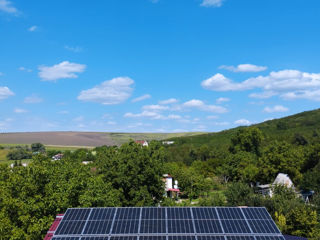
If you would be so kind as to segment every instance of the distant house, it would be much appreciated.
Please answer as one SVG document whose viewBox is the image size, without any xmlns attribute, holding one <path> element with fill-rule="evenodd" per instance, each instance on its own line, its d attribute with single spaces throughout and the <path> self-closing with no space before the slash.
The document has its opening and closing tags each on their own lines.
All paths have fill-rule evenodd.
<svg viewBox="0 0 320 240">
<path fill-rule="evenodd" d="M 21 166 L 26 167 L 28 166 L 28 163 L 22 163 Z M 14 168 L 15 166 L 15 164 L 13 163 L 9 165 L 11 166 L 9 167 Z"/>
<path fill-rule="evenodd" d="M 272 197 L 273 194 L 272 189 L 274 186 L 279 185 L 285 186 L 289 188 L 294 188 L 294 187 L 293 183 L 288 175 L 283 173 L 279 173 L 276 178 L 272 184 L 268 184 L 260 185 L 261 184 L 257 183 L 257 191 L 263 195 Z"/>
<path fill-rule="evenodd" d="M 180 192 L 180 190 L 178 186 L 178 181 L 173 179 L 173 177 L 169 174 L 164 174 L 163 177 L 163 182 L 165 183 L 165 187 L 166 197 L 172 197 L 170 198 L 178 197 Z"/>
<path fill-rule="evenodd" d="M 138 145 L 139 144 L 143 146 L 148 147 L 148 142 L 144 140 L 137 140 L 135 141 Z"/>
<path fill-rule="evenodd" d="M 174 141 L 163 141 L 162 144 L 165 145 L 170 145 L 174 144 Z"/>
<path fill-rule="evenodd" d="M 53 161 L 60 160 L 62 159 L 64 155 L 61 153 L 54 155 L 52 158 Z"/>
</svg>

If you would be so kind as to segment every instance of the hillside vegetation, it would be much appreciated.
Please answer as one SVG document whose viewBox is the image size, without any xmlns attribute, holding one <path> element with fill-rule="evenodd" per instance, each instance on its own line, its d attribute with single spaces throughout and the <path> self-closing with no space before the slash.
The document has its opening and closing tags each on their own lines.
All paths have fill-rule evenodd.
<svg viewBox="0 0 320 240">
<path fill-rule="evenodd" d="M 272 141 L 276 140 L 281 141 L 289 141 L 293 142 L 299 140 L 300 137 L 302 142 L 303 140 L 301 136 L 307 141 L 311 141 L 316 137 L 320 137 L 320 109 L 304 112 L 283 118 L 271 120 L 261 123 L 250 126 L 255 127 L 261 130 L 263 134 L 264 138 L 263 145 L 266 145 Z M 176 143 L 176 145 L 187 144 L 191 144 L 198 147 L 204 144 L 218 148 L 227 148 L 230 143 L 230 139 L 236 134 L 238 130 L 245 127 L 238 127 L 232 129 L 226 130 L 216 133 L 211 133 L 184 137 L 172 138 Z"/>
</svg>

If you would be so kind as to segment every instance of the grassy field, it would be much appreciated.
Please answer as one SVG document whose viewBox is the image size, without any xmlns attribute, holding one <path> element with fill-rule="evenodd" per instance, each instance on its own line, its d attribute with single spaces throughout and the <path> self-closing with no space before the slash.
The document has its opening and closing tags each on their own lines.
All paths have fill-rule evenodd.
<svg viewBox="0 0 320 240">
<path fill-rule="evenodd" d="M 110 146 L 115 145 L 120 145 L 127 142 L 131 139 L 136 140 L 161 140 L 175 137 L 190 136 L 198 135 L 203 133 L 199 132 L 185 133 L 114 133 L 92 132 L 26 132 L 24 133 L 0 133 L 0 144 L 8 146 L 23 145 L 29 145 L 38 142 L 42 143 L 50 148 L 59 149 L 68 150 L 86 147 L 92 147 L 106 145 Z"/>
</svg>

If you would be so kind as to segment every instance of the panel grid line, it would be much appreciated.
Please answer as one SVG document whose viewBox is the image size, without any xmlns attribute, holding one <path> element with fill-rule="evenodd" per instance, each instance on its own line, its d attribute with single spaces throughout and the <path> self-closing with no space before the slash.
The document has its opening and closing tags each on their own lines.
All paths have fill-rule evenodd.
<svg viewBox="0 0 320 240">
<path fill-rule="evenodd" d="M 247 218 L 246 217 L 246 216 L 243 211 L 241 207 L 240 210 L 242 214 L 243 215 L 246 222 L 251 232 L 252 234 L 253 232 L 253 231 L 249 223 Z"/>
<path fill-rule="evenodd" d="M 193 213 L 193 209 L 191 207 L 190 209 L 191 217 L 194 230 L 195 238 L 197 240 L 198 240 L 197 235 L 197 233 L 195 225 Z"/>
<path fill-rule="evenodd" d="M 223 234 L 225 233 L 224 227 L 223 227 L 220 216 L 219 217 L 219 213 L 217 209 L 218 208 L 214 208 L 218 217 L 218 220 L 220 224 Z"/>
<path fill-rule="evenodd" d="M 114 224 L 118 209 L 117 207 L 116 210 L 115 210 L 112 222 L 110 229 L 109 236 L 108 240 L 110 240 L 112 231 L 113 229 Z"/>
<path fill-rule="evenodd" d="M 85 224 L 82 230 L 81 235 L 83 234 L 88 223 L 89 218 L 90 220 L 90 216 L 91 214 L 93 209 L 91 208 L 89 213 Z"/>
</svg>

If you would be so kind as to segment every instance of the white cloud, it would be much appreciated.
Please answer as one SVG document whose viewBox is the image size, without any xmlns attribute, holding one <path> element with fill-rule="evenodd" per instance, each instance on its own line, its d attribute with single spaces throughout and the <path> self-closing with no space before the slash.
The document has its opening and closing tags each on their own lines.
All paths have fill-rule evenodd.
<svg viewBox="0 0 320 240">
<path fill-rule="evenodd" d="M 50 67 L 46 66 L 39 66 L 39 77 L 44 81 L 55 81 L 59 79 L 70 78 L 76 78 L 79 76 L 75 73 L 81 73 L 85 70 L 86 66 L 87 65 L 81 64 L 73 63 L 66 61 L 64 61 L 58 64 L 57 64 Z"/>
<path fill-rule="evenodd" d="M 203 3 L 202 1 L 201 6 L 206 7 L 221 7 L 224 0 L 203 0 Z"/>
<path fill-rule="evenodd" d="M 234 123 L 237 125 L 246 126 L 252 124 L 249 120 L 245 119 L 238 119 L 240 120 L 236 120 Z"/>
<path fill-rule="evenodd" d="M 81 122 L 85 119 L 84 118 L 83 116 L 79 116 L 75 118 L 74 117 L 73 121 L 77 122 Z"/>
<path fill-rule="evenodd" d="M 159 101 L 159 104 L 165 105 L 169 104 L 173 104 L 178 102 L 178 100 L 174 98 L 170 98 L 170 99 Z"/>
<path fill-rule="evenodd" d="M 24 103 L 31 104 L 37 103 L 41 103 L 43 100 L 42 98 L 38 97 L 39 96 L 32 94 L 34 95 L 29 96 L 24 99 Z"/>
<path fill-rule="evenodd" d="M 320 98 L 313 99 L 309 96 L 318 96 L 318 91 L 320 87 L 320 73 L 311 73 L 303 72 L 296 70 L 281 70 L 283 71 L 273 72 L 266 76 L 260 76 L 248 79 L 240 83 L 234 82 L 219 73 L 208 79 L 203 81 L 201 84 L 203 88 L 215 91 L 236 91 L 249 90 L 259 88 L 264 91 L 261 93 L 254 93 L 250 95 L 250 97 L 263 98 L 267 98 L 272 96 L 277 95 L 285 99 L 295 99 L 300 98 L 316 100 L 320 100 Z"/>
<path fill-rule="evenodd" d="M 158 111 L 168 110 L 169 108 L 169 107 L 161 105 L 147 105 L 143 106 L 144 111 L 145 110 Z"/>
<path fill-rule="evenodd" d="M 169 119 L 173 119 L 178 120 L 183 118 L 179 115 L 174 114 L 170 114 L 170 116 L 169 114 L 167 118 Z"/>
<path fill-rule="evenodd" d="M 27 113 L 28 111 L 24 109 L 19 108 L 15 108 L 14 111 L 14 112 L 19 114 L 22 113 Z"/>
<path fill-rule="evenodd" d="M 148 111 L 144 111 L 142 112 L 137 114 L 131 113 L 130 112 L 125 114 L 124 117 L 129 118 L 138 118 L 143 117 L 153 119 L 164 119 L 164 116 L 156 112 Z"/>
<path fill-rule="evenodd" d="M 280 105 L 277 105 L 273 107 L 265 107 L 263 111 L 268 113 L 281 112 L 285 112 L 289 111 L 289 109 L 285 107 Z"/>
<path fill-rule="evenodd" d="M 32 26 L 29 28 L 28 27 L 28 31 L 33 32 L 37 30 L 38 28 L 38 26 L 34 26 L 36 25 Z"/>
<path fill-rule="evenodd" d="M 11 1 L 5 0 L 0 0 L 0 11 L 3 11 L 7 13 L 14 14 L 16 14 L 14 15 L 18 14 L 18 10 L 13 6 Z"/>
<path fill-rule="evenodd" d="M 269 91 L 264 91 L 266 92 L 254 93 L 250 94 L 249 97 L 253 98 L 262 99 L 266 99 L 271 97 L 277 95 L 275 92 Z"/>
<path fill-rule="evenodd" d="M 132 102 L 137 102 L 142 101 L 148 99 L 152 98 L 151 97 L 151 95 L 150 94 L 147 94 L 143 95 L 139 97 L 133 99 Z"/>
<path fill-rule="evenodd" d="M 223 65 L 218 68 L 223 69 L 225 69 L 234 72 L 259 72 L 264 71 L 268 68 L 265 66 L 259 66 L 251 64 L 240 64 L 237 66 L 231 66 Z"/>
<path fill-rule="evenodd" d="M 14 95 L 14 93 L 7 87 L 0 87 L 0 100 L 2 100 Z"/>
<path fill-rule="evenodd" d="M 19 67 L 18 70 L 28 72 L 32 72 L 32 70 L 24 67 Z"/>
<path fill-rule="evenodd" d="M 107 124 L 110 125 L 115 125 L 118 124 L 114 121 L 108 121 Z"/>
<path fill-rule="evenodd" d="M 64 48 L 69 51 L 76 53 L 82 52 L 84 50 L 82 48 L 78 46 L 74 47 L 66 45 Z"/>
<path fill-rule="evenodd" d="M 216 103 L 221 104 L 221 103 L 230 101 L 230 99 L 228 98 L 221 97 L 217 99 L 216 102 Z"/>
<path fill-rule="evenodd" d="M 80 95 L 78 96 L 78 100 L 89 102 L 95 102 L 107 105 L 119 104 L 123 102 L 128 99 L 131 95 L 133 90 L 132 86 L 134 82 L 131 78 L 127 77 L 119 77 L 108 81 L 106 81 L 90 89 L 81 91 Z"/>
<path fill-rule="evenodd" d="M 204 111 L 219 113 L 223 113 L 227 112 L 227 109 L 223 107 L 220 106 L 210 105 L 205 104 L 203 101 L 195 99 L 193 99 L 191 100 L 186 102 L 181 106 L 184 108 L 193 108 Z"/>
</svg>

